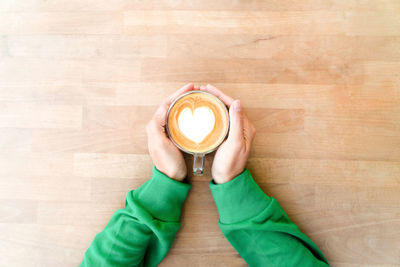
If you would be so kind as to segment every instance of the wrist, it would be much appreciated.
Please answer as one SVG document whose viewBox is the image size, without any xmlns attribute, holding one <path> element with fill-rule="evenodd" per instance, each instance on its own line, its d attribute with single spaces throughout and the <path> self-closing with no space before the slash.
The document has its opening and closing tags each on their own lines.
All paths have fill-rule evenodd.
<svg viewBox="0 0 400 267">
<path fill-rule="evenodd" d="M 187 173 L 186 166 L 183 168 L 173 169 L 163 168 L 156 166 L 157 170 L 165 175 L 169 178 L 176 181 L 181 182 L 187 177 Z"/>
<path fill-rule="evenodd" d="M 174 174 L 170 175 L 172 176 L 167 176 L 170 178 L 177 181 L 181 182 L 187 177 L 187 173 L 186 169 L 185 171 L 181 170 L 183 171 L 179 171 Z"/>
<path fill-rule="evenodd" d="M 213 180 L 215 184 L 223 184 L 228 182 L 232 180 L 244 171 L 244 168 L 241 169 L 241 170 L 229 173 L 223 173 L 213 172 L 212 175 Z"/>
</svg>

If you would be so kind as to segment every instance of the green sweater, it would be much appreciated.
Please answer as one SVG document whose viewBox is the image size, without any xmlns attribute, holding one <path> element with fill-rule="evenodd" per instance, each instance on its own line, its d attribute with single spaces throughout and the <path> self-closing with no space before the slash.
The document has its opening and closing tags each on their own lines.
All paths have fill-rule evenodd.
<svg viewBox="0 0 400 267">
<path fill-rule="evenodd" d="M 266 195 L 254 181 L 247 169 L 231 181 L 224 184 L 216 184 L 210 181 L 210 188 L 218 209 L 220 217 L 219 225 L 224 235 L 249 266 L 328 266 L 328 262 L 317 246 L 293 224 L 275 199 Z M 190 189 L 191 185 L 179 182 L 169 178 L 154 167 L 153 172 L 153 177 L 136 190 L 127 193 L 125 208 L 116 211 L 103 231 L 97 234 L 84 256 L 81 266 L 155 266 L 161 262 L 169 250 L 180 224 L 179 220 L 183 203 Z"/>
</svg>

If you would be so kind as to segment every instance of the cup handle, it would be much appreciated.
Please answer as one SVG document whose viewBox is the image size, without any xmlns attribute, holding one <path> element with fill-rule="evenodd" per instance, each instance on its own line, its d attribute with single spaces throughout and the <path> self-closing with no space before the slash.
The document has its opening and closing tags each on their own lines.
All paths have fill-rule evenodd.
<svg viewBox="0 0 400 267">
<path fill-rule="evenodd" d="M 204 171 L 204 159 L 205 155 L 203 154 L 194 154 L 193 165 L 193 174 L 197 176 L 202 176 Z"/>
</svg>

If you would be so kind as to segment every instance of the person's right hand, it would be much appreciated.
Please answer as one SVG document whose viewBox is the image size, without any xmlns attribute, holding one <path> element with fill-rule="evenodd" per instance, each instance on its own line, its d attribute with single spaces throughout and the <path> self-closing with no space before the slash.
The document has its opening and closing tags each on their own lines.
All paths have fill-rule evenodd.
<svg viewBox="0 0 400 267">
<path fill-rule="evenodd" d="M 250 122 L 242 108 L 240 100 L 235 100 L 211 85 L 201 86 L 199 90 L 207 91 L 215 95 L 219 98 L 229 107 L 230 127 L 228 138 L 221 145 L 216 152 L 212 166 L 212 176 L 215 183 L 219 184 L 228 182 L 244 171 L 247 160 L 250 154 L 251 144 L 256 132 L 254 125 Z"/>
<path fill-rule="evenodd" d="M 167 111 L 173 100 L 182 94 L 195 89 L 193 83 L 189 83 L 164 100 L 157 110 L 152 119 L 147 125 L 148 147 L 149 153 L 157 169 L 174 180 L 181 181 L 187 176 L 187 168 L 182 153 L 173 143 L 168 137 L 166 133 L 165 127 L 167 119 Z"/>
</svg>

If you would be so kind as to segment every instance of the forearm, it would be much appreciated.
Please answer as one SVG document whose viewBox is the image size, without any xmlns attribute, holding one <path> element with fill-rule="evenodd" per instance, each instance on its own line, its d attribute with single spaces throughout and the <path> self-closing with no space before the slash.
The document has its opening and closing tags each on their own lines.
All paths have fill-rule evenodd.
<svg viewBox="0 0 400 267">
<path fill-rule="evenodd" d="M 248 169 L 231 181 L 224 184 L 217 185 L 210 182 L 211 191 L 216 202 L 220 215 L 220 220 L 219 224 L 223 233 L 228 240 L 250 266 L 312 266 L 327 265 L 328 263 L 320 250 L 308 237 L 301 232 L 298 228 L 288 217 L 275 199 L 267 196 L 254 181 Z"/>
<path fill-rule="evenodd" d="M 120 210 L 116 211 L 103 231 L 98 233 L 86 253 L 81 266 L 155 266 L 164 258 L 170 247 L 176 233 L 180 225 L 179 220 L 182 205 L 189 191 L 190 185 L 178 182 L 169 178 L 154 168 L 152 178 L 136 190 L 128 192 L 126 199 L 126 207 Z"/>
</svg>

